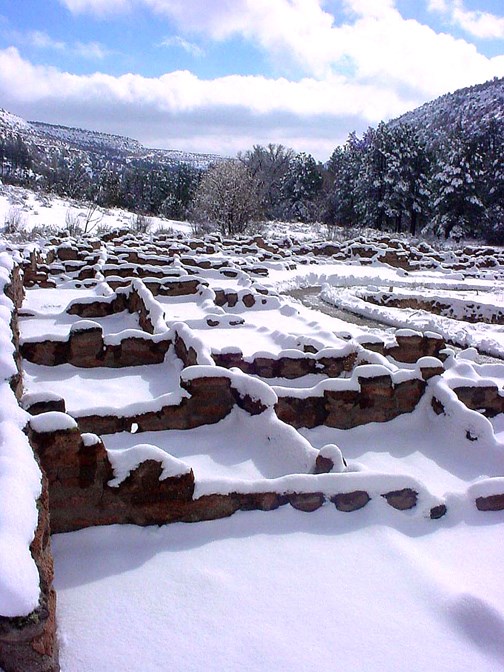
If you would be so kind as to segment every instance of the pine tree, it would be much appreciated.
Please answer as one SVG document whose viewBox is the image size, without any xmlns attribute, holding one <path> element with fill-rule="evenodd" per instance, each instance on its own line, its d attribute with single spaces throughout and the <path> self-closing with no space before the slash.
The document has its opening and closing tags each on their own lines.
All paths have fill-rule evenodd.
<svg viewBox="0 0 504 672">
<path fill-rule="evenodd" d="M 440 148 L 432 184 L 434 196 L 433 205 L 435 215 L 433 219 L 436 233 L 443 234 L 447 238 L 451 236 L 472 236 L 476 235 L 484 218 L 485 208 L 479 192 L 483 173 L 484 161 L 479 144 L 473 137 L 466 138 L 461 127 L 454 131 L 452 135 Z"/>
<path fill-rule="evenodd" d="M 326 201 L 324 220 L 328 223 L 346 227 L 355 227 L 358 223 L 358 218 L 356 204 L 356 186 L 359 173 L 361 169 L 363 152 L 362 144 L 354 131 L 349 136 L 344 146 L 335 149 L 328 163 L 327 170 L 329 179 L 328 194 Z"/>
<path fill-rule="evenodd" d="M 316 220 L 319 214 L 320 206 L 319 198 L 322 186 L 322 169 L 310 154 L 300 153 L 292 158 L 282 181 L 281 192 L 284 203 L 284 217 L 293 220 L 310 222 Z"/>
</svg>

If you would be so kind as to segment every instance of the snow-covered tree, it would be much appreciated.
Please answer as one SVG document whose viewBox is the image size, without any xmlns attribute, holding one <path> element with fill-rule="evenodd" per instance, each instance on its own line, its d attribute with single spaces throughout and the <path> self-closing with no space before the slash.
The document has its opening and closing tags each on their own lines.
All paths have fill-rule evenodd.
<svg viewBox="0 0 504 672">
<path fill-rule="evenodd" d="M 433 209 L 434 213 L 433 222 L 436 232 L 447 237 L 451 236 L 476 235 L 485 216 L 485 208 L 481 195 L 480 186 L 484 168 L 484 160 L 479 143 L 473 138 L 464 136 L 463 130 L 459 128 L 454 131 L 452 135 L 440 149 L 433 177 L 432 187 L 434 196 L 433 201 Z"/>
<path fill-rule="evenodd" d="M 360 170 L 356 178 L 354 193 L 356 211 L 358 219 L 361 224 L 382 230 L 386 222 L 386 204 L 385 199 L 387 191 L 386 173 L 387 161 L 387 154 L 390 148 L 390 136 L 385 124 L 381 123 L 377 129 L 369 128 L 364 135 L 362 141 L 362 160 Z"/>
<path fill-rule="evenodd" d="M 324 220 L 328 223 L 352 228 L 358 224 L 356 205 L 356 185 L 362 161 L 362 145 L 355 132 L 349 135 L 345 145 L 336 148 L 330 158 L 327 167 L 328 181 Z"/>
<path fill-rule="evenodd" d="M 384 177 L 385 191 L 383 199 L 385 214 L 388 220 L 392 222 L 397 233 L 402 232 L 404 226 L 408 223 L 410 233 L 415 235 L 418 223 L 427 212 L 430 193 L 430 164 L 428 154 L 424 144 L 419 140 L 418 135 L 412 126 L 401 124 L 387 128 L 387 141 L 384 145 L 385 157 Z"/>
<path fill-rule="evenodd" d="M 504 119 L 495 119 L 489 122 L 484 133 L 480 134 L 480 141 L 483 157 L 483 174 L 480 186 L 480 191 L 485 207 L 485 218 L 482 229 L 483 235 L 488 242 L 494 244 L 504 245 Z"/>
<path fill-rule="evenodd" d="M 284 217 L 294 220 L 311 222 L 316 220 L 320 213 L 320 197 L 323 180 L 322 175 L 322 169 L 311 155 L 304 153 L 299 153 L 293 157 L 283 178 L 281 188 L 281 192 L 284 203 Z"/>
</svg>

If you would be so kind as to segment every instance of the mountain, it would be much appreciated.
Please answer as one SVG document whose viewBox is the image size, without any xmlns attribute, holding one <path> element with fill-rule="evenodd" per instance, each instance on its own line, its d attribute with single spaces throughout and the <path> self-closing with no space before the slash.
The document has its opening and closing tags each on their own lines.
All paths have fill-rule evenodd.
<svg viewBox="0 0 504 672">
<path fill-rule="evenodd" d="M 56 193 L 61 196 L 96 201 L 99 205 L 120 207 L 143 213 L 160 214 L 173 218 L 184 217 L 199 182 L 202 172 L 212 163 L 227 160 L 216 155 L 192 153 L 174 150 L 154 149 L 145 147 L 138 141 L 127 137 L 33 121 L 27 121 L 0 108 L 0 180 L 7 182 Z"/>
<path fill-rule="evenodd" d="M 136 140 L 122 136 L 39 122 L 27 122 L 33 129 L 42 135 L 53 140 L 62 142 L 86 152 L 93 152 L 117 160 L 122 159 L 126 162 L 131 161 L 141 162 L 158 166 L 175 166 L 181 163 L 187 164 L 200 169 L 205 169 L 212 163 L 223 159 L 217 155 L 185 152 L 178 150 L 150 149 L 144 146 Z"/>
<path fill-rule="evenodd" d="M 56 155 L 68 158 L 78 158 L 81 164 L 101 169 L 109 163 L 126 165 L 131 164 L 152 168 L 173 168 L 183 164 L 199 169 L 205 169 L 212 163 L 223 159 L 221 157 L 210 154 L 193 153 L 175 150 L 153 149 L 145 147 L 138 141 L 127 137 L 35 121 L 27 121 L 0 108 L 0 141 L 17 140 L 25 145 L 34 166 L 34 171 L 37 172 L 37 166 L 50 163 Z"/>
<path fill-rule="evenodd" d="M 441 143 L 456 129 L 461 129 L 466 136 L 478 136 L 485 132 L 491 124 L 496 124 L 500 126 L 504 124 L 504 78 L 495 78 L 487 82 L 458 90 L 442 96 L 415 109 L 390 122 L 389 126 L 393 127 L 402 124 L 407 124 L 416 128 L 420 136 L 429 146 L 434 147 Z"/>
</svg>

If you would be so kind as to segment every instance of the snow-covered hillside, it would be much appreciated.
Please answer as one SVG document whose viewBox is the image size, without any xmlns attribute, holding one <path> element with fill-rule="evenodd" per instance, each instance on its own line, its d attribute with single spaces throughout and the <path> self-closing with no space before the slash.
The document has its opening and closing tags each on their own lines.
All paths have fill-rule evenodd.
<svg viewBox="0 0 504 672">
<path fill-rule="evenodd" d="M 32 155 L 32 163 L 49 164 L 52 156 L 57 153 L 67 161 L 76 154 L 82 163 L 106 165 L 107 160 L 126 164 L 133 161 L 159 167 L 173 167 L 183 163 L 199 169 L 205 169 L 213 162 L 223 159 L 219 156 L 208 154 L 200 154 L 181 151 L 150 148 L 145 147 L 136 140 L 122 136 L 35 121 L 27 121 L 11 113 L 4 109 L 0 109 L 0 140 L 13 136 L 20 138 Z"/>
<path fill-rule="evenodd" d="M 447 94 L 425 104 L 418 108 L 403 115 L 389 124 L 393 127 L 404 122 L 415 127 L 423 139 L 431 146 L 441 142 L 448 134 L 457 129 L 461 129 L 466 135 L 476 135 L 485 131 L 491 123 L 502 123 L 504 119 L 504 78 L 494 78 L 493 80 Z"/>
</svg>

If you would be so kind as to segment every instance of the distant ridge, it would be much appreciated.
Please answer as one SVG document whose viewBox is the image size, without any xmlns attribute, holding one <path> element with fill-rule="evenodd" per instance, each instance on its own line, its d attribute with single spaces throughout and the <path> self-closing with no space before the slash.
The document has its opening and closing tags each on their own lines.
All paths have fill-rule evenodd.
<svg viewBox="0 0 504 672">
<path fill-rule="evenodd" d="M 42 153 L 46 153 L 48 159 L 56 153 L 80 158 L 82 162 L 101 168 L 108 162 L 140 165 L 144 167 L 160 168 L 165 167 L 175 167 L 181 164 L 186 164 L 198 169 L 205 169 L 212 163 L 223 160 L 220 156 L 212 154 L 187 152 L 180 150 L 171 150 L 147 148 L 135 139 L 118 135 L 36 121 L 27 121 L 3 109 L 0 109 L 0 139 L 14 135 L 19 135 L 36 162 L 45 162 Z"/>
</svg>

